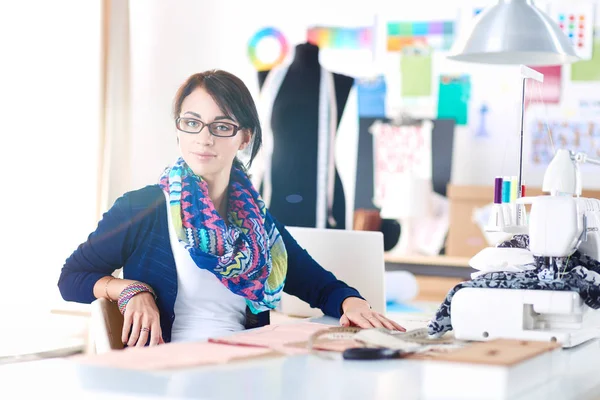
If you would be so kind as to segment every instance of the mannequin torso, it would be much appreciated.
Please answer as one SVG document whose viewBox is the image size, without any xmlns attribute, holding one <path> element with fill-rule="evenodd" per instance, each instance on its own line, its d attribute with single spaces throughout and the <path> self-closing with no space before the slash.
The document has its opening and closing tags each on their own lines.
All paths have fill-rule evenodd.
<svg viewBox="0 0 600 400">
<path fill-rule="evenodd" d="M 273 136 L 272 173 L 272 194 L 269 208 L 282 223 L 292 226 L 316 227 L 315 200 L 317 196 L 317 162 L 319 107 L 319 92 L 321 73 L 318 47 L 307 43 L 296 46 L 295 58 L 290 65 L 273 105 L 271 123 Z M 337 111 L 337 124 L 339 125 L 347 99 L 354 82 L 354 78 L 333 73 Z M 343 188 L 339 176 L 336 170 L 332 213 L 336 223 L 335 227 L 328 224 L 328 228 L 345 228 L 345 201 Z M 259 72 L 259 81 L 261 88 L 269 71 Z"/>
</svg>

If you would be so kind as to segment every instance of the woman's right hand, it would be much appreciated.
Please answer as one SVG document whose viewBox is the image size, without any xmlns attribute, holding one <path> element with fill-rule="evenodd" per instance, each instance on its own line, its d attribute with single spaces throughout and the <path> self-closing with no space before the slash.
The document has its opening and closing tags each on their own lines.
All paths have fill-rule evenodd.
<svg viewBox="0 0 600 400">
<path fill-rule="evenodd" d="M 151 346 L 164 343 L 162 336 L 162 331 L 160 325 L 160 318 L 158 309 L 152 294 L 148 292 L 143 292 L 132 297 L 126 305 L 122 335 L 122 342 L 128 346 L 144 347 L 149 342 Z"/>
</svg>

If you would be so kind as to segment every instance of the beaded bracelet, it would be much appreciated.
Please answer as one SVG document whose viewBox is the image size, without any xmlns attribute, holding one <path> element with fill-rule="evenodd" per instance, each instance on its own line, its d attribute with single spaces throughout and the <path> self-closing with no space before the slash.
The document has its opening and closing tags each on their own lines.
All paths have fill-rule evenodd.
<svg viewBox="0 0 600 400">
<path fill-rule="evenodd" d="M 149 286 L 145 284 L 139 282 L 135 282 L 127 286 L 120 294 L 118 300 L 118 307 L 120 311 L 124 316 L 126 307 L 131 298 L 140 293 L 147 292 L 151 293 L 156 300 L 156 295 L 153 289 Z"/>
</svg>

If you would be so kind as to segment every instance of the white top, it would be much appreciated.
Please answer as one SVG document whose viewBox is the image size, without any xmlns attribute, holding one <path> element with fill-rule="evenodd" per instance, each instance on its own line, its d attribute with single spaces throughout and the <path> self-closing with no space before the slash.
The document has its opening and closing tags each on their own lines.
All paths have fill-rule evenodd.
<svg viewBox="0 0 600 400">
<path fill-rule="evenodd" d="M 246 304 L 244 298 L 233 293 L 228 289 L 210 272 L 199 268 L 192 259 L 189 253 L 178 240 L 171 218 L 168 196 L 165 192 L 170 240 L 177 271 L 178 291 L 174 307 L 175 318 L 172 330 L 171 340 L 175 342 L 192 341 L 202 341 L 212 337 L 216 337 L 245 329 L 245 318 Z"/>
</svg>

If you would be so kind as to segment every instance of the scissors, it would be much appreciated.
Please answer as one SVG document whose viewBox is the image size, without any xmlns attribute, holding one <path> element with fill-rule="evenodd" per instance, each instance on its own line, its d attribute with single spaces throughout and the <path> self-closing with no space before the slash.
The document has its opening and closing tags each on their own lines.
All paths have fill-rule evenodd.
<svg viewBox="0 0 600 400">
<path fill-rule="evenodd" d="M 397 350 L 386 348 L 351 348 L 346 350 L 342 353 L 343 359 L 350 360 L 374 360 L 393 359 L 400 358 L 408 353 L 401 350 Z"/>
</svg>

